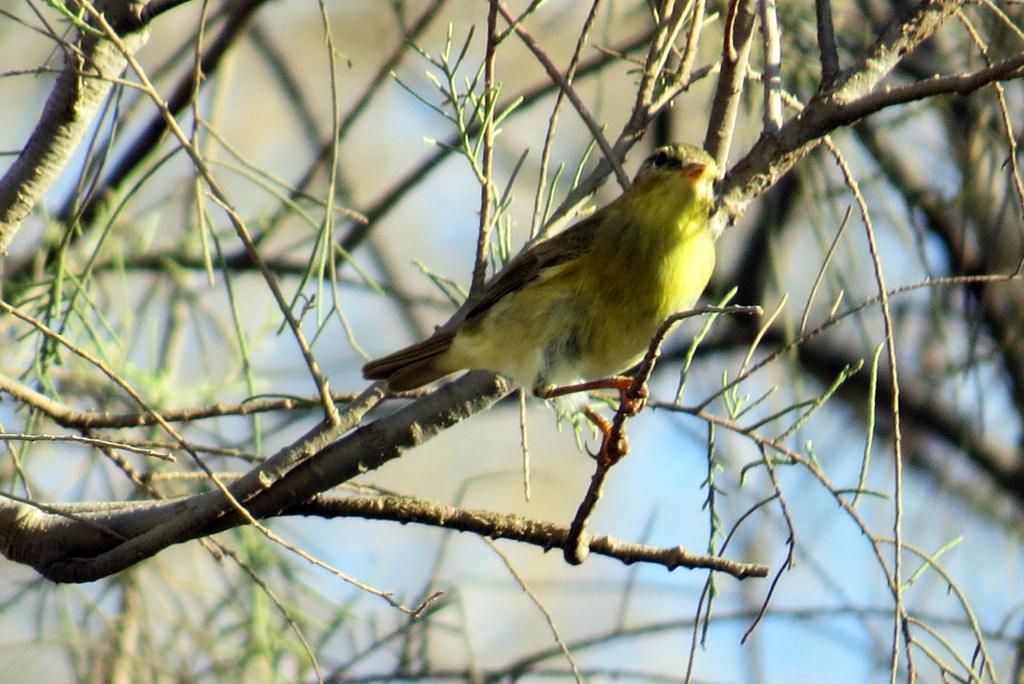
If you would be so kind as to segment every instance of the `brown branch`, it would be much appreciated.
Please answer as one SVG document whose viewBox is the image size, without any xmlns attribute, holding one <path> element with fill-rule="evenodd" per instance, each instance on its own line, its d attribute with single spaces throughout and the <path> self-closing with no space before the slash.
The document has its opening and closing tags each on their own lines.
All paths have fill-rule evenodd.
<svg viewBox="0 0 1024 684">
<path fill-rule="evenodd" d="M 697 55 L 698 44 L 702 29 L 705 10 L 705 0 L 695 0 L 690 29 L 687 36 L 687 41 L 681 61 L 674 78 L 676 83 L 687 87 L 691 81 L 693 65 Z"/>
<path fill-rule="evenodd" d="M 674 47 L 675 41 L 690 11 L 700 9 L 691 7 L 691 2 L 676 2 L 676 0 L 665 0 L 658 11 L 660 21 L 651 42 L 637 89 L 637 94 L 630 118 L 624 131 L 645 129 L 651 118 L 653 100 L 658 85 L 661 80 L 665 65 Z M 698 33 L 701 19 L 695 14 L 695 29 Z M 690 38 L 694 39 L 695 34 L 691 33 Z"/>
<path fill-rule="evenodd" d="M 508 539 L 538 546 L 546 550 L 564 547 L 569 534 L 568 527 L 512 514 L 501 514 L 479 509 L 462 509 L 406 497 L 357 497 L 320 496 L 282 512 L 286 514 L 315 515 L 325 517 L 356 517 L 410 523 L 419 523 L 476 534 L 494 539 Z M 590 552 L 616 559 L 628 565 L 639 562 L 661 565 L 671 570 L 681 567 L 692 569 L 700 568 L 717 570 L 741 579 L 766 576 L 768 570 L 766 566 L 735 561 L 719 557 L 691 553 L 682 547 L 657 547 L 624 541 L 603 535 L 587 538 L 587 546 Z"/>
<path fill-rule="evenodd" d="M 240 515 L 229 507 L 221 493 L 214 491 L 171 502 L 78 505 L 43 511 L 26 503 L 0 504 L 0 529 L 5 530 L 2 552 L 10 559 L 31 565 L 54 581 L 73 582 L 89 581 L 115 573 L 171 545 L 227 529 L 243 522 Z M 231 483 L 230 492 L 257 518 L 304 512 L 302 506 L 322 491 L 378 467 L 471 414 L 483 410 L 507 392 L 506 386 L 490 373 L 473 372 L 389 416 L 362 427 L 336 443 L 326 444 L 334 433 L 319 426 L 261 466 Z M 450 509 L 423 506 L 378 512 L 378 517 L 403 521 L 431 522 L 501 538 L 512 538 L 550 548 L 569 534 L 565 528 L 496 514 L 469 513 L 452 518 Z M 704 567 L 740 576 L 763 576 L 766 568 L 692 554 L 680 548 L 658 549 L 599 536 L 588 539 L 589 550 L 627 562 L 650 562 L 670 567 Z M 356 425 L 372 402 L 350 416 L 350 425 Z M 44 533 L 53 535 L 53 543 L 41 543 Z"/>
<path fill-rule="evenodd" d="M 715 158 L 721 171 L 726 170 L 731 142 L 735 127 L 752 44 L 753 30 L 757 14 L 754 7 L 756 0 L 731 0 L 723 38 L 722 65 L 709 117 L 704 147 Z"/>
<path fill-rule="evenodd" d="M 0 502 L 1 552 L 8 558 L 40 569 L 60 567 L 71 557 L 92 555 L 124 536 L 117 529 L 125 529 L 129 520 L 150 521 L 186 510 L 185 501 L 109 505 L 104 511 L 105 504 L 83 505 L 45 505 L 9 500 Z M 507 539 L 540 547 L 545 550 L 562 547 L 570 532 L 565 526 L 516 515 L 477 509 L 463 509 L 402 496 L 352 496 L 317 495 L 272 514 L 276 516 L 314 516 L 326 518 L 347 517 L 421 524 L 475 534 L 494 539 Z M 670 571 L 679 568 L 716 570 L 740 579 L 767 576 L 768 568 L 764 565 L 693 553 L 682 547 L 658 547 L 625 541 L 606 535 L 593 535 L 587 541 L 589 552 L 618 560 L 627 565 L 642 563 L 661 565 Z M 67 543 L 68 538 L 75 538 L 75 543 Z"/>
<path fill-rule="evenodd" d="M 839 71 L 839 60 L 835 36 L 831 4 L 831 0 L 815 0 L 817 41 L 819 49 L 819 56 L 821 67 L 820 89 L 827 89 L 831 86 Z"/>
<path fill-rule="evenodd" d="M 885 345 L 892 385 L 890 397 L 890 412 L 892 423 L 893 463 L 894 478 L 893 483 L 893 531 L 895 547 L 893 566 L 894 586 L 894 614 L 893 637 L 890 666 L 891 679 L 895 679 L 899 667 L 899 638 L 902 631 L 907 659 L 906 667 L 911 674 L 915 671 L 911 647 L 912 640 L 903 599 L 902 561 L 903 507 L 903 457 L 901 419 L 899 397 L 900 393 L 899 372 L 894 328 L 885 281 L 874 228 L 867 203 L 859 189 L 859 185 L 844 157 L 831 140 L 826 138 L 824 143 L 832 153 L 848 187 L 859 207 L 871 258 L 883 321 Z"/>
<path fill-rule="evenodd" d="M 5 442 L 10 441 L 33 442 L 67 442 L 83 444 L 108 450 L 118 449 L 171 462 L 177 461 L 173 455 L 147 447 L 143 447 L 126 443 L 74 435 L 63 435 L 29 434 L 0 432 L 0 441 Z"/>
<path fill-rule="evenodd" d="M 150 412 L 131 412 L 115 413 L 107 411 L 92 411 L 76 410 L 0 373 L 0 392 L 5 392 L 17 401 L 40 411 L 61 426 L 82 429 L 139 427 L 159 424 L 156 415 Z M 272 411 L 290 411 L 313 408 L 320 405 L 319 397 L 278 397 L 254 399 L 235 404 L 216 404 L 160 411 L 160 417 L 169 422 L 189 422 L 223 416 L 243 416 Z M 335 393 L 331 394 L 335 402 L 347 403 L 357 398 L 355 393 Z"/>
<path fill-rule="evenodd" d="M 588 542 L 586 535 L 586 526 L 602 495 L 604 482 L 610 469 L 629 451 L 625 432 L 626 420 L 638 412 L 649 394 L 647 385 L 660 354 L 664 340 L 678 322 L 687 318 L 707 314 L 734 313 L 739 314 L 760 315 L 764 312 L 757 306 L 701 306 L 671 315 L 660 326 L 650 341 L 647 351 L 628 388 L 620 391 L 620 403 L 610 423 L 588 408 L 584 409 L 588 418 L 598 426 L 603 435 L 601 447 L 595 457 L 595 469 L 586 493 L 580 503 L 569 529 L 563 550 L 566 561 L 575 565 L 581 564 L 586 558 Z M 598 381 L 560 388 L 554 391 L 561 394 L 585 389 L 589 386 L 607 386 L 604 381 Z M 627 382 L 631 379 L 622 377 Z"/>
<path fill-rule="evenodd" d="M 495 108 L 497 93 L 495 79 L 495 67 L 498 37 L 496 28 L 498 0 L 490 0 L 487 23 L 487 40 L 484 61 L 484 78 L 482 150 L 480 203 L 478 235 L 469 296 L 473 297 L 481 292 L 486 280 L 487 273 L 489 242 L 492 226 L 491 205 L 494 192 L 493 171 L 494 135 L 494 119 L 497 113 Z"/>
<path fill-rule="evenodd" d="M 143 9 L 141 14 L 143 21 L 147 22 L 152 19 L 183 4 L 187 4 L 190 0 L 151 0 Z"/>
<path fill-rule="evenodd" d="M 891 106 L 912 102 L 940 95 L 954 94 L 966 96 L 987 85 L 1001 81 L 1024 77 L 1024 52 L 985 68 L 969 73 L 934 78 L 903 86 L 888 88 L 870 93 L 843 105 L 835 120 L 838 126 L 851 124 L 869 115 Z"/>
<path fill-rule="evenodd" d="M 546 53 L 527 31 L 520 26 L 510 12 L 500 0 L 496 0 L 498 10 L 520 38 L 533 53 L 550 77 L 559 87 L 576 109 L 579 115 L 604 154 L 605 161 L 612 167 L 623 191 L 629 187 L 630 179 L 621 166 L 620 158 L 612 148 L 603 132 L 575 90 L 553 63 Z"/>
<path fill-rule="evenodd" d="M 927 81 L 896 89 L 875 91 L 875 87 L 899 62 L 902 58 L 928 38 L 963 4 L 963 0 L 924 0 L 906 16 L 893 22 L 855 65 L 842 72 L 828 90 L 817 94 L 800 113 L 787 121 L 775 135 L 762 135 L 752 148 L 726 175 L 720 197 L 720 207 L 726 220 L 733 221 L 741 215 L 752 200 L 762 194 L 834 129 L 854 123 L 865 116 L 890 106 L 947 92 L 969 93 L 996 78 L 1007 78 L 1019 65 L 1001 63 L 1002 71 L 941 79 L 945 88 L 936 88 Z"/>
<path fill-rule="evenodd" d="M 227 489 L 234 502 L 217 489 L 168 503 L 86 505 L 60 511 L 73 513 L 100 532 L 80 539 L 75 531 L 65 533 L 69 522 L 61 522 L 61 531 L 51 545 L 35 544 L 20 535 L 32 531 L 26 526 L 43 524 L 31 516 L 22 524 L 18 521 L 33 511 L 0 505 L 0 552 L 13 560 L 31 565 L 49 579 L 59 582 L 87 582 L 116 573 L 174 544 L 196 539 L 243 524 L 246 520 L 271 517 L 330 488 L 379 467 L 467 417 L 486 408 L 507 393 L 507 386 L 491 373 L 472 372 L 420 400 L 370 424 L 355 428 L 384 395 L 373 386 L 343 412 L 341 423 L 333 426 L 321 422 L 255 469 L 232 481 Z M 235 506 L 244 506 L 244 516 Z M 335 442 L 341 434 L 351 433 Z"/>
</svg>

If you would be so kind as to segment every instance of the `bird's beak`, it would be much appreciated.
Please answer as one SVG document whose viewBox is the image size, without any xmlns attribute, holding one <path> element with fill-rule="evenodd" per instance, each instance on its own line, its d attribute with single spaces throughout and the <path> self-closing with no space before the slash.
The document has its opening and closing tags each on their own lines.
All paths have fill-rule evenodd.
<svg viewBox="0 0 1024 684">
<path fill-rule="evenodd" d="M 692 162 L 683 166 L 680 171 L 681 175 L 690 179 L 695 180 L 701 177 L 707 167 L 706 165 L 698 162 Z"/>
</svg>

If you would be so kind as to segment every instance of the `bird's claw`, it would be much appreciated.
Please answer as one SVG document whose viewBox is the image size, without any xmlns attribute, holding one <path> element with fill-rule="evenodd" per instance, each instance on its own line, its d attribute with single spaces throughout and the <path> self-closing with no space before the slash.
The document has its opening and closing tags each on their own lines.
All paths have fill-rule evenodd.
<svg viewBox="0 0 1024 684">
<path fill-rule="evenodd" d="M 585 446 L 586 453 L 599 464 L 607 467 L 615 464 L 625 456 L 629 450 L 628 440 L 623 431 L 617 432 L 613 431 L 602 435 L 601 445 L 596 452 L 590 450 L 589 446 Z"/>
<path fill-rule="evenodd" d="M 645 406 L 649 396 L 649 391 L 646 384 L 634 385 L 620 392 L 620 410 L 627 416 L 632 417 L 638 415 Z"/>
<path fill-rule="evenodd" d="M 605 460 L 609 465 L 613 465 L 628 453 L 629 449 L 628 439 L 623 431 L 616 435 L 617 438 L 613 442 L 610 438 L 606 440 L 599 453 L 603 455 Z"/>
</svg>

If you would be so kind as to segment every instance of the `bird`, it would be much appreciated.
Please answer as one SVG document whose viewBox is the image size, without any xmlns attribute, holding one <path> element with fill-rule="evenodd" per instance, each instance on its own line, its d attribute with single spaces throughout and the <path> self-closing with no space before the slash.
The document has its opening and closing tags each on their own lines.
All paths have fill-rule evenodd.
<svg viewBox="0 0 1024 684">
<path fill-rule="evenodd" d="M 629 188 L 610 203 L 561 232 L 524 250 L 506 265 L 459 316 L 426 339 L 365 364 L 361 370 L 367 380 L 384 380 L 392 392 L 411 391 L 461 370 L 481 369 L 499 373 L 537 396 L 549 398 L 580 389 L 610 387 L 625 393 L 629 379 L 620 374 L 640 361 L 660 325 L 669 315 L 693 307 L 710 280 L 715 262 L 715 250 L 709 215 L 714 203 L 714 182 L 718 172 L 714 158 L 697 146 L 679 143 L 659 147 L 641 164 Z"/>
</svg>

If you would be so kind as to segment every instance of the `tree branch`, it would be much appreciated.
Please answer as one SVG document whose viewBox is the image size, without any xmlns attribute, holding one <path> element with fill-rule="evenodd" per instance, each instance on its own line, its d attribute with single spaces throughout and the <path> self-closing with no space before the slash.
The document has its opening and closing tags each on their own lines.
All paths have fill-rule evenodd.
<svg viewBox="0 0 1024 684">
<path fill-rule="evenodd" d="M 324 517 L 356 517 L 408 523 L 419 523 L 476 534 L 494 539 L 509 539 L 541 547 L 546 550 L 564 547 L 570 529 L 563 525 L 540 521 L 512 514 L 501 514 L 479 509 L 461 509 L 406 497 L 356 497 L 318 496 L 313 499 L 286 510 L 282 514 L 314 515 Z M 727 573 L 739 579 L 767 576 L 768 569 L 765 565 L 734 561 L 719 557 L 692 553 L 681 547 L 658 547 L 622 541 L 606 535 L 587 535 L 587 542 L 590 552 L 619 560 L 628 565 L 639 562 L 661 565 L 671 570 L 681 567 L 692 569 L 710 569 Z"/>
<path fill-rule="evenodd" d="M 762 135 L 750 150 L 726 175 L 720 196 L 720 211 L 724 214 L 715 221 L 720 225 L 733 221 L 741 215 L 752 200 L 762 194 L 822 140 L 825 135 L 840 127 L 852 124 L 864 116 L 890 106 L 946 92 L 969 92 L 996 78 L 1009 76 L 1018 65 L 1002 63 L 1004 71 L 976 72 L 968 82 L 942 79 L 945 89 L 928 86 L 926 81 L 896 90 L 873 92 L 876 86 L 904 56 L 933 34 L 949 16 L 963 4 L 963 0 L 924 0 L 903 19 L 894 21 L 857 63 L 840 74 L 831 87 L 818 93 L 799 114 L 788 120 L 775 135 Z"/>
<path fill-rule="evenodd" d="M 98 205 L 108 193 L 120 187 L 124 181 L 153 150 L 167 130 L 167 124 L 160 112 L 156 112 L 120 155 L 117 162 L 81 208 L 82 219 L 87 222 L 92 218 Z M 267 0 L 241 0 L 230 10 L 219 33 L 204 51 L 199 66 L 200 73 L 205 77 L 215 73 L 224 57 L 232 46 L 244 35 L 250 19 Z M 188 70 L 173 88 L 167 98 L 167 109 L 177 116 L 192 102 L 196 89 L 192 70 Z M 74 203 L 74 197 L 59 212 L 60 220 L 69 221 Z"/>
<path fill-rule="evenodd" d="M 97 31 L 80 28 L 73 46 L 65 48 L 64 66 L 52 88 L 40 118 L 29 139 L 12 165 L 0 180 L 0 255 L 4 255 L 21 224 L 30 214 L 68 163 L 82 138 L 92 125 L 96 111 L 128 63 L 122 49 Z M 95 7 L 107 16 L 107 22 L 119 32 L 125 50 L 134 53 L 147 41 L 148 34 L 141 20 L 142 3 L 137 0 L 97 0 Z"/>
</svg>

